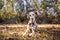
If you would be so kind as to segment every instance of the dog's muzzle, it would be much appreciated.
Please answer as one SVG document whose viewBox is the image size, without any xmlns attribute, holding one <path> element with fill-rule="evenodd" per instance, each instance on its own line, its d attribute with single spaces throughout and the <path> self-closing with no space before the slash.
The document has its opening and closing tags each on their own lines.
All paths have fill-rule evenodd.
<svg viewBox="0 0 60 40">
<path fill-rule="evenodd" d="M 31 23 L 35 23 L 33 21 L 33 17 L 31 21 L 33 22 Z"/>
</svg>

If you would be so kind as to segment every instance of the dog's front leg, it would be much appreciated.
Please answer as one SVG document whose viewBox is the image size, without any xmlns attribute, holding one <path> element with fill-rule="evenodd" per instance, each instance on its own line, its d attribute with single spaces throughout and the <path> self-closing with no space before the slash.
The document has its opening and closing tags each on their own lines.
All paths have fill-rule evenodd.
<svg viewBox="0 0 60 40">
<path fill-rule="evenodd" d="M 27 26 L 27 29 L 23 35 L 23 36 L 26 35 L 26 34 L 29 30 L 29 26 Z"/>
</svg>

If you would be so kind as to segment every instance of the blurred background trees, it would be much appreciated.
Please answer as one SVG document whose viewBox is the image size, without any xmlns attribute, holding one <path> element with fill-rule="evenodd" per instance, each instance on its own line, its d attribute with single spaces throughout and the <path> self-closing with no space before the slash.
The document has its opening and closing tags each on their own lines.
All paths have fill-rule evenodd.
<svg viewBox="0 0 60 40">
<path fill-rule="evenodd" d="M 37 16 L 37 20 L 39 20 L 36 22 L 41 23 L 53 23 L 57 24 L 55 23 L 60 23 L 60 1 L 58 0 L 0 0 L 0 23 L 27 23 L 28 19 L 27 21 L 26 12 L 28 11 L 28 7 L 30 9 L 34 9 L 38 11 L 41 15 L 39 16 Z M 45 11 L 45 12 L 44 13 L 44 11 Z"/>
</svg>

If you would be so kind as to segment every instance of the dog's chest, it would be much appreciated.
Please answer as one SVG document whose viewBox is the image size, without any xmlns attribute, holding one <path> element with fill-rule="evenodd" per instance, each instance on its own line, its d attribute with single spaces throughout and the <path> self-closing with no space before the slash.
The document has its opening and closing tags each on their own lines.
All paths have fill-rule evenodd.
<svg viewBox="0 0 60 40">
<path fill-rule="evenodd" d="M 30 23 L 29 25 L 30 27 L 34 27 L 36 25 L 34 23 Z"/>
</svg>

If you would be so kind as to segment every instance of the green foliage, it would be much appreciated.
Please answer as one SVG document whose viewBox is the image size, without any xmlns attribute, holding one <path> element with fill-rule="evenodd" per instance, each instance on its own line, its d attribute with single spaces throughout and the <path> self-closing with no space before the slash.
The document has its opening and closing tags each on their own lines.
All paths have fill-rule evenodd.
<svg viewBox="0 0 60 40">
<path fill-rule="evenodd" d="M 3 20 L 8 19 L 10 19 L 12 17 L 11 13 L 4 10 L 5 11 L 1 11 L 0 14 L 0 15 Z"/>
<path fill-rule="evenodd" d="M 6 5 L 7 5 L 7 10 L 5 10 L 4 8 L 2 9 L 2 6 L 3 6 L 3 1 L 2 0 L 0 0 L 0 19 L 4 20 L 4 21 L 7 21 L 8 20 L 8 21 L 11 21 L 12 20 L 15 21 L 16 23 L 24 23 L 27 22 L 27 17 L 26 14 L 24 14 L 24 10 L 23 9 L 19 11 L 19 10 L 17 10 L 15 11 L 13 10 L 13 4 L 15 2 L 15 0 L 10 1 L 10 0 L 7 0 L 7 4 Z M 38 20 L 37 23 L 41 23 L 42 21 L 41 20 L 43 20 L 46 21 L 47 23 L 60 23 L 60 18 L 59 18 L 60 17 L 60 14 L 59 14 L 60 13 L 60 10 L 58 9 L 59 4 L 55 0 L 56 4 L 54 5 L 54 7 L 57 13 L 57 17 L 54 17 L 53 15 L 49 15 L 47 14 L 48 16 L 46 16 L 41 18 L 41 17 L 37 16 L 36 20 Z M 42 3 L 38 5 L 38 3 L 37 2 L 33 2 L 32 5 L 34 7 L 34 9 L 36 9 L 39 10 L 40 6 L 42 9 L 46 9 L 47 6 L 47 2 L 44 1 L 42 1 Z M 28 6 L 28 5 L 27 5 Z M 28 10 L 27 10 L 28 11 Z M 25 15 L 25 16 L 24 16 Z M 43 18 L 43 19 L 42 19 Z"/>
<path fill-rule="evenodd" d="M 57 13 L 57 23 L 59 23 L 60 25 L 60 13 Z"/>
<path fill-rule="evenodd" d="M 3 5 L 3 1 L 1 0 L 0 1 L 0 9 L 2 9 Z"/>
<path fill-rule="evenodd" d="M 43 1 L 41 4 L 41 6 L 43 9 L 47 9 L 46 8 L 47 3 Z"/>
</svg>

